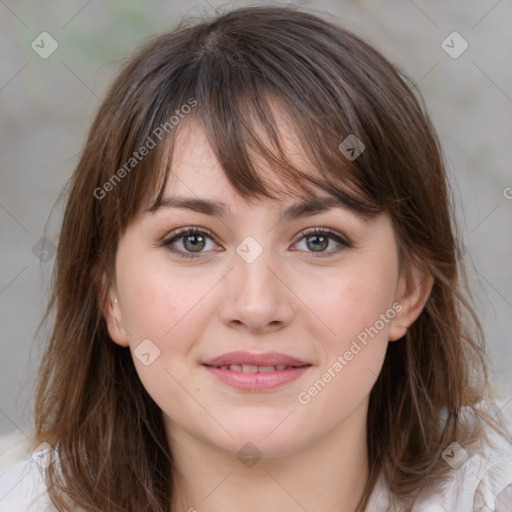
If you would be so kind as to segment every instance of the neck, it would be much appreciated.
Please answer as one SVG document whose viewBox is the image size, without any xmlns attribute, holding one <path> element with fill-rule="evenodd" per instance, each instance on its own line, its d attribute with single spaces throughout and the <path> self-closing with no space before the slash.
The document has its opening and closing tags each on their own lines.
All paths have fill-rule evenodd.
<svg viewBox="0 0 512 512">
<path fill-rule="evenodd" d="M 168 425 L 170 444 L 175 462 L 173 512 L 237 512 L 241 510 L 248 512 L 258 511 L 275 512 L 286 510 L 292 512 L 355 512 L 368 478 L 368 462 L 366 436 L 366 420 L 367 404 L 363 403 L 338 427 L 319 439 L 286 456 L 278 457 L 264 457 L 251 467 L 244 466 L 235 453 L 228 452 L 193 436 L 175 424 Z"/>
</svg>

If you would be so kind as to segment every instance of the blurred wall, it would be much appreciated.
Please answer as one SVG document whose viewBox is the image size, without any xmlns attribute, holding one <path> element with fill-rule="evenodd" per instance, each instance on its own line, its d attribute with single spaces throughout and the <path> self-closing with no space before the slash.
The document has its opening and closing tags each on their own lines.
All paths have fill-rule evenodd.
<svg viewBox="0 0 512 512">
<path fill-rule="evenodd" d="M 32 339 L 45 306 L 59 228 L 62 203 L 57 197 L 73 170 L 95 110 L 122 61 L 149 36 L 171 29 L 183 16 L 201 16 L 219 6 L 240 7 L 244 2 L 139 1 L 131 0 L 104 2 L 96 0 L 34 2 L 1 0 L 0 5 L 0 314 L 0 434 L 17 429 L 29 435 L 32 430 L 32 397 L 35 372 L 47 331 Z M 305 8 L 317 10 L 366 38 L 402 69 L 421 88 L 445 150 L 471 273 L 495 371 L 493 381 L 501 396 L 512 396 L 512 347 L 509 321 L 512 316 L 512 142 L 512 31 L 512 3 L 501 1 L 346 1 L 322 0 L 301 3 Z M 42 233 L 49 218 L 46 246 L 41 246 Z M 264 4 L 281 2 L 252 2 Z"/>
</svg>

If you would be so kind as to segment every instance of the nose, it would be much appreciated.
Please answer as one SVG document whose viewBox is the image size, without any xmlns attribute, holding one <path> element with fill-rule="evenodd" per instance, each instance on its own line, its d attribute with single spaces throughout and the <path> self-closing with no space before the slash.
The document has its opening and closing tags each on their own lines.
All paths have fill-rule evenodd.
<svg viewBox="0 0 512 512">
<path fill-rule="evenodd" d="M 293 301 L 294 296 L 277 262 L 270 257 L 271 250 L 265 250 L 256 260 L 249 263 L 237 254 L 234 255 L 234 267 L 224 278 L 227 282 L 220 309 L 221 320 L 229 327 L 254 333 L 264 333 L 277 331 L 290 324 L 294 314 Z"/>
</svg>

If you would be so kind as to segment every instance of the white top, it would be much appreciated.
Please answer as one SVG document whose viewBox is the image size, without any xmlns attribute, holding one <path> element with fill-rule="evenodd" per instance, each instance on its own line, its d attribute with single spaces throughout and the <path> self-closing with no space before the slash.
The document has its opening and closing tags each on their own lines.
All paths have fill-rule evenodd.
<svg viewBox="0 0 512 512">
<path fill-rule="evenodd" d="M 443 452 L 443 458 L 453 469 L 453 473 L 441 491 L 435 494 L 430 494 L 419 499 L 413 508 L 413 512 L 512 512 L 512 444 L 489 428 L 489 435 L 493 446 L 487 447 L 484 456 L 474 453 L 469 453 L 455 442 Z M 45 442 L 27 456 L 28 439 L 22 434 L 15 433 L 0 440 L 0 512 L 55 512 L 47 492 L 44 476 L 47 467 L 58 460 L 58 451 Z M 398 508 L 392 508 L 388 491 L 381 477 L 378 481 L 366 509 L 371 512 L 398 512 L 405 503 L 397 503 Z M 507 429 L 512 433 L 512 420 L 507 419 Z"/>
<path fill-rule="evenodd" d="M 24 435 L 15 432 L 1 440 L 0 446 L 4 448 L 1 453 L 0 474 L 0 512 L 55 512 L 55 507 L 51 504 L 44 478 L 46 468 L 57 459 L 51 456 L 57 453 L 52 447 L 46 444 L 47 448 L 40 446 L 44 449 L 37 449 L 27 456 L 29 441 Z M 21 453 L 25 453 L 23 459 L 19 460 Z"/>
</svg>

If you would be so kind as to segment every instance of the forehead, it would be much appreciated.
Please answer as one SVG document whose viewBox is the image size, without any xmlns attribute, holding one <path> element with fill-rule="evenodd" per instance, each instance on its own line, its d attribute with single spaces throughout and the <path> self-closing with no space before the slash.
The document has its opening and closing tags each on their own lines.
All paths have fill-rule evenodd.
<svg viewBox="0 0 512 512">
<path fill-rule="evenodd" d="M 255 206 L 260 202 L 254 198 L 242 198 L 229 181 L 209 143 L 205 132 L 197 122 L 190 122 L 177 136 L 167 185 L 161 198 L 148 208 L 149 213 L 160 210 L 177 209 L 192 211 L 221 218 L 227 218 L 233 215 L 233 204 L 235 209 L 240 205 L 245 206 L 249 203 Z M 361 213 L 361 206 L 355 210 L 352 202 L 342 195 L 331 195 L 311 183 L 309 196 L 294 190 L 287 190 L 282 184 L 278 198 L 265 198 L 263 202 L 265 207 L 278 208 L 283 219 L 292 220 L 327 211 L 333 208 L 341 208 L 356 214 L 363 222 L 370 219 Z M 286 135 L 287 157 L 294 159 L 294 165 L 307 168 L 307 162 L 296 141 L 291 135 Z M 259 176 L 263 175 L 275 185 L 279 180 L 278 173 L 271 170 L 267 160 L 255 157 L 255 165 Z"/>
<path fill-rule="evenodd" d="M 228 179 L 212 147 L 203 127 L 196 117 L 191 116 L 185 120 L 176 134 L 172 154 L 167 186 L 164 192 L 164 197 L 171 194 L 189 195 L 195 193 L 199 195 L 215 195 L 235 201 L 240 197 Z M 275 202 L 288 201 L 292 198 L 303 197 L 304 193 L 298 188 L 294 188 L 284 184 L 280 177 L 280 172 L 278 166 L 272 166 L 268 160 L 247 146 L 248 155 L 258 175 L 269 189 L 278 192 Z M 279 134 L 286 160 L 308 175 L 320 177 L 319 173 L 307 158 L 298 139 L 286 118 L 278 111 L 274 114 L 278 123 Z M 271 146 L 266 135 L 260 127 L 254 126 L 253 130 L 271 153 L 275 151 Z M 321 189 L 311 184 L 310 188 L 313 194 L 321 193 Z"/>
<path fill-rule="evenodd" d="M 147 207 L 147 211 L 155 211 L 168 198 L 177 196 L 182 198 L 221 201 L 226 204 L 264 202 L 269 206 L 276 207 L 280 205 L 313 200 L 330 196 L 362 218 L 371 218 L 380 211 L 367 197 L 354 178 L 350 163 L 344 162 L 339 151 L 335 151 L 336 156 L 332 157 L 332 147 L 325 147 L 328 141 L 316 141 L 312 149 L 307 135 L 294 117 L 294 112 L 285 110 L 279 103 L 273 101 L 268 123 L 249 111 L 223 126 L 221 132 L 209 112 L 198 111 L 185 116 L 162 148 L 162 160 L 158 167 L 161 181 Z"/>
</svg>

